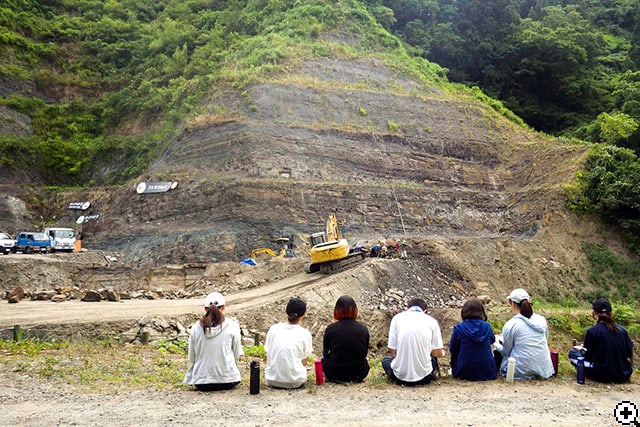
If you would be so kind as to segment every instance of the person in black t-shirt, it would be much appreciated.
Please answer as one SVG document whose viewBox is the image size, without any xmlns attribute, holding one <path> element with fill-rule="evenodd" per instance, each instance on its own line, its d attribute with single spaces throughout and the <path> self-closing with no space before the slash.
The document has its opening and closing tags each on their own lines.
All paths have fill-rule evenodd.
<svg viewBox="0 0 640 427">
<path fill-rule="evenodd" d="M 356 320 L 358 313 L 357 304 L 351 296 L 343 295 L 337 300 L 334 310 L 334 317 L 336 321 L 327 327 L 323 339 L 323 357 L 322 361 L 324 374 L 328 381 L 337 382 L 362 382 L 368 374 L 369 368 L 367 357 L 370 338 L 368 328 Z"/>
</svg>

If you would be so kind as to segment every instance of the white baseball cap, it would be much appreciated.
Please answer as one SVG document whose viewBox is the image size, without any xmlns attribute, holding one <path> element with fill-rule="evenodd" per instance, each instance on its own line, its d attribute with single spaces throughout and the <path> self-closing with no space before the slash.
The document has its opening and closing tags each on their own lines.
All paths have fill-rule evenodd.
<svg viewBox="0 0 640 427">
<path fill-rule="evenodd" d="M 221 307 L 225 305 L 225 301 L 223 296 L 221 293 L 217 292 L 213 292 L 209 294 L 205 297 L 204 304 L 204 308 L 208 308 L 214 304 L 218 307 Z"/>
<path fill-rule="evenodd" d="M 516 304 L 520 304 L 523 300 L 530 300 L 530 297 L 526 290 L 525 290 L 521 288 L 517 288 L 512 291 L 508 298 L 510 300 L 516 303 Z"/>
</svg>

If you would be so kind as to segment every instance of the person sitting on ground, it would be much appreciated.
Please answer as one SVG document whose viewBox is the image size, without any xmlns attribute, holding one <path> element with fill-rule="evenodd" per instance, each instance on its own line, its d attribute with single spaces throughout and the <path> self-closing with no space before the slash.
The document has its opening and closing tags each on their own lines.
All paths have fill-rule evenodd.
<svg viewBox="0 0 640 427">
<path fill-rule="evenodd" d="M 576 365 L 578 356 L 585 356 L 585 376 L 597 382 L 610 383 L 622 383 L 629 382 L 632 372 L 633 343 L 624 327 L 615 323 L 611 305 L 607 299 L 599 298 L 592 303 L 592 315 L 597 323 L 588 329 L 585 335 L 584 343 L 569 351 L 569 358 L 572 364 Z"/>
<path fill-rule="evenodd" d="M 380 245 L 376 243 L 371 248 L 370 253 L 370 257 L 379 257 L 380 253 Z"/>
<path fill-rule="evenodd" d="M 508 358 L 512 357 L 516 359 L 514 379 L 531 379 L 535 377 L 548 378 L 555 374 L 548 346 L 548 329 L 546 320 L 543 316 L 533 313 L 529 295 L 524 289 L 519 288 L 513 290 L 508 298 L 509 304 L 514 316 L 504 324 L 502 335 L 495 344 L 496 352 L 496 361 L 500 363 L 500 374 L 506 377 Z"/>
<path fill-rule="evenodd" d="M 454 327 L 449 346 L 451 357 L 452 374 L 455 378 L 472 381 L 480 381 L 493 380 L 497 378 L 497 369 L 492 350 L 492 345 L 495 341 L 495 337 L 487 318 L 482 301 L 476 298 L 471 298 L 465 302 L 461 310 L 461 316 L 463 321 Z"/>
<path fill-rule="evenodd" d="M 307 380 L 307 358 L 312 352 L 312 338 L 310 332 L 301 326 L 301 322 L 306 315 L 306 303 L 300 298 L 291 298 L 286 306 L 287 322 L 281 322 L 273 325 L 269 328 L 266 338 L 264 347 L 267 358 L 265 373 L 265 384 L 271 387 L 289 389 L 301 387 Z"/>
<path fill-rule="evenodd" d="M 239 324 L 235 320 L 224 316 L 225 302 L 224 298 L 218 291 L 208 294 L 204 301 L 205 316 L 191 326 L 188 345 L 188 359 L 191 364 L 184 379 L 185 384 L 194 385 L 199 391 L 213 391 L 230 389 L 239 384 L 241 377 L 236 361 L 244 354 L 241 345 L 241 336 Z"/>
<path fill-rule="evenodd" d="M 389 330 L 388 346 L 391 356 L 383 357 L 382 366 L 385 372 L 390 379 L 400 385 L 412 386 L 426 384 L 440 377 L 437 358 L 444 356 L 445 352 L 439 324 L 435 319 L 426 313 L 427 305 L 422 298 L 414 298 L 409 301 L 407 309 L 392 318 Z"/>
<path fill-rule="evenodd" d="M 333 315 L 336 322 L 328 325 L 325 331 L 323 341 L 323 357 L 322 362 L 324 374 L 329 382 L 362 382 L 368 374 L 369 368 L 367 357 L 370 338 L 368 328 L 356 320 L 358 313 L 356 302 L 351 296 L 343 295 L 336 302 Z"/>
</svg>

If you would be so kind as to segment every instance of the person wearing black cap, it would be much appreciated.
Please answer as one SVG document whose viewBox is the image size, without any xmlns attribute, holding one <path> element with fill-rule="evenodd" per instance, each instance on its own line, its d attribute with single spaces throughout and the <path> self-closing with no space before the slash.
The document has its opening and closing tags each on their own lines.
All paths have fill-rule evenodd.
<svg viewBox="0 0 640 427">
<path fill-rule="evenodd" d="M 597 382 L 612 383 L 621 383 L 628 382 L 632 373 L 633 344 L 626 330 L 620 325 L 615 323 L 612 313 L 612 306 L 606 298 L 599 298 L 592 303 L 592 315 L 598 323 L 587 330 L 583 344 L 576 346 L 570 351 L 569 356 L 571 363 L 575 365 L 579 356 L 585 356 L 585 376 Z"/>
<path fill-rule="evenodd" d="M 272 325 L 268 330 L 264 346 L 267 357 L 267 362 L 265 370 L 265 384 L 270 387 L 288 389 L 301 387 L 307 380 L 306 359 L 312 352 L 312 338 L 310 332 L 301 326 L 302 319 L 306 316 L 306 302 L 299 298 L 291 298 L 286 306 L 287 322 L 282 322 Z"/>
</svg>

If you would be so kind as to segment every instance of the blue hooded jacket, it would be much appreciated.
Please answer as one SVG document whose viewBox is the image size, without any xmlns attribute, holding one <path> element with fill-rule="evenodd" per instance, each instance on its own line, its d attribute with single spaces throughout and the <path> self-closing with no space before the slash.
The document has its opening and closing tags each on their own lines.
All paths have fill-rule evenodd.
<svg viewBox="0 0 640 427">
<path fill-rule="evenodd" d="M 497 378 L 497 370 L 491 346 L 495 341 L 495 336 L 489 323 L 483 320 L 469 319 L 458 324 L 454 327 L 449 346 L 451 357 L 452 377 L 472 381 L 478 381 L 493 380 Z"/>
</svg>

